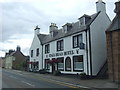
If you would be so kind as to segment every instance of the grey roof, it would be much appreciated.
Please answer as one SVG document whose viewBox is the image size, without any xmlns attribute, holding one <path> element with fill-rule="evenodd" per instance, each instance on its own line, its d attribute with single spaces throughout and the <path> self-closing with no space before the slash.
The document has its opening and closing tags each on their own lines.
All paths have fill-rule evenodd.
<svg viewBox="0 0 120 90">
<path fill-rule="evenodd" d="M 6 57 L 13 56 L 15 53 L 15 51 L 11 53 L 9 55 L 9 52 L 6 56 Z"/>
<path fill-rule="evenodd" d="M 81 19 L 83 17 L 92 17 L 86 14 L 85 14 L 79 18 L 77 19 Z"/>
<path fill-rule="evenodd" d="M 12 56 L 17 52 L 13 52 L 9 55 Z"/>
<path fill-rule="evenodd" d="M 113 31 L 120 30 L 120 15 L 116 15 L 108 29 L 106 31 L 108 32 Z"/>
<path fill-rule="evenodd" d="M 39 34 L 38 37 L 42 44 L 45 44 L 50 42 L 56 40 L 69 36 L 74 34 L 88 29 L 90 25 L 96 18 L 99 14 L 100 12 L 97 13 L 90 16 L 92 18 L 88 20 L 86 24 L 86 25 L 80 27 L 79 25 L 79 21 L 78 21 L 74 23 L 72 23 L 72 27 L 71 30 L 68 30 L 67 33 L 63 32 L 63 30 L 61 29 L 56 31 L 59 33 L 55 33 L 57 34 L 53 37 L 49 36 L 51 35 Z M 84 15 L 81 17 L 85 16 L 87 15 Z"/>
<path fill-rule="evenodd" d="M 48 35 L 45 34 L 38 34 L 38 37 L 42 44 L 44 38 Z"/>
</svg>

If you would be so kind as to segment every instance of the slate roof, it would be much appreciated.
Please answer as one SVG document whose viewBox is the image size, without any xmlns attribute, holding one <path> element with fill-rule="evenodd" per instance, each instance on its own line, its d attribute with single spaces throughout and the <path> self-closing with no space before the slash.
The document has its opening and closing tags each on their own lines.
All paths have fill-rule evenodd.
<svg viewBox="0 0 120 90">
<path fill-rule="evenodd" d="M 67 33 L 63 32 L 63 30 L 61 29 L 57 30 L 58 34 L 57 32 L 56 35 L 53 37 L 52 38 L 49 34 L 47 35 L 43 34 L 39 34 L 38 37 L 42 44 L 45 44 L 50 42 L 53 41 L 66 37 L 74 34 L 79 32 L 87 30 L 91 24 L 96 18 L 99 14 L 101 12 L 97 12 L 99 13 L 96 13 L 90 16 L 92 18 L 88 20 L 86 24 L 86 25 L 80 27 L 79 25 L 79 21 L 78 21 L 74 23 L 72 23 L 72 27 L 71 30 L 67 31 Z M 81 17 L 86 16 L 88 16 L 86 14 Z M 64 26 L 64 25 L 63 24 L 63 26 Z"/>
<path fill-rule="evenodd" d="M 107 28 L 106 32 L 117 31 L 115 30 L 120 30 L 120 15 L 116 15 L 108 29 Z"/>
<path fill-rule="evenodd" d="M 14 50 L 13 52 L 9 53 L 10 52 L 6 53 L 6 57 L 11 56 L 12 56 L 16 53 L 15 52 Z"/>
<path fill-rule="evenodd" d="M 49 35 L 43 34 L 38 34 L 38 37 L 41 42 L 42 43 L 45 37 Z"/>
<path fill-rule="evenodd" d="M 12 56 L 17 52 L 13 52 L 9 55 Z"/>
</svg>

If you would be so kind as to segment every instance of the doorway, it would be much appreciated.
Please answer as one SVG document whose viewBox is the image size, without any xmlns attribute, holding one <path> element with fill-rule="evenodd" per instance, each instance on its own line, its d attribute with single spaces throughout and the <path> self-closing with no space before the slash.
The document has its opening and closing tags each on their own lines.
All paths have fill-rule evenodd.
<svg viewBox="0 0 120 90">
<path fill-rule="evenodd" d="M 71 58 L 69 57 L 67 57 L 65 61 L 65 70 L 67 71 L 71 71 Z"/>
</svg>

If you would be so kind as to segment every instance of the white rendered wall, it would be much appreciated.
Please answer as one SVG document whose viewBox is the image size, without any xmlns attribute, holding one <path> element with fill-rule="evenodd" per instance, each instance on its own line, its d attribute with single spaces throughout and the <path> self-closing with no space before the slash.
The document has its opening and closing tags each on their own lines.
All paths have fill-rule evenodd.
<svg viewBox="0 0 120 90">
<path fill-rule="evenodd" d="M 36 61 L 34 62 L 38 61 L 39 63 L 39 69 L 42 69 L 42 46 L 40 42 L 40 40 L 39 40 L 37 35 L 35 35 L 33 39 L 33 41 L 29 51 L 30 59 L 30 63 L 32 60 L 32 62 Z M 36 49 L 39 48 L 39 56 L 36 56 Z M 31 57 L 31 50 L 33 50 L 33 57 Z M 30 65 L 29 67 L 31 67 Z"/>
<path fill-rule="evenodd" d="M 110 24 L 110 20 L 106 14 L 105 12 L 101 12 L 95 20 L 91 25 L 90 27 L 91 31 L 91 45 L 92 59 L 92 71 L 93 75 L 96 75 L 99 71 L 105 62 L 106 60 L 106 37 L 105 32 L 108 27 Z"/>
<path fill-rule="evenodd" d="M 78 48 L 73 48 L 73 39 L 72 41 L 73 37 L 73 36 L 81 34 L 83 35 L 83 44 L 84 42 L 86 46 L 86 36 L 84 31 L 79 33 L 78 33 L 64 38 L 58 39 L 60 40 L 53 41 L 49 43 L 50 45 L 50 53 L 46 54 L 45 53 L 45 45 L 47 44 L 43 45 L 43 67 L 45 68 L 44 64 L 45 65 L 44 61 L 45 59 L 49 59 L 52 60 L 50 59 L 55 58 L 64 57 L 64 69 L 65 67 L 65 59 L 68 57 L 72 58 L 71 59 L 71 72 L 69 71 L 62 71 L 62 73 L 68 73 L 73 74 L 82 73 L 80 72 L 73 72 L 73 56 L 76 56 L 83 55 L 83 57 L 84 61 L 83 59 L 84 65 L 84 72 L 88 73 L 87 72 L 87 63 L 86 54 L 86 50 L 81 50 Z M 65 52 L 66 51 L 70 51 L 73 50 L 74 54 L 72 55 L 67 55 L 59 56 L 49 57 L 49 54 L 58 53 Z M 57 46 L 57 41 L 62 40 L 63 39 L 64 45 L 64 51 L 57 51 L 56 46 L 57 48 L 56 44 Z M 76 50 L 80 51 L 79 52 L 77 55 Z M 51 70 L 50 71 L 51 73 Z"/>
<path fill-rule="evenodd" d="M 5 64 L 5 68 L 8 69 L 12 69 L 12 66 L 13 56 L 8 56 L 7 58 L 6 56 Z"/>
</svg>

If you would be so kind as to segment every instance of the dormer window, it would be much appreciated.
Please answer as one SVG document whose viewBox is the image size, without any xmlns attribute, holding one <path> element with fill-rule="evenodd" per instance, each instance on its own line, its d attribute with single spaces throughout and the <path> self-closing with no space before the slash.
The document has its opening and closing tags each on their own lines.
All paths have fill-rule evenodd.
<svg viewBox="0 0 120 90">
<path fill-rule="evenodd" d="M 84 14 L 83 16 L 79 18 L 79 26 L 83 26 L 87 24 L 87 22 L 92 18 L 88 15 Z"/>
<path fill-rule="evenodd" d="M 85 17 L 82 17 L 79 22 L 80 26 L 84 26 L 85 24 Z"/>
<path fill-rule="evenodd" d="M 72 28 L 72 24 L 71 23 L 67 23 L 63 26 L 62 25 L 63 28 L 63 30 L 66 34 L 68 30 L 69 32 Z"/>
</svg>

